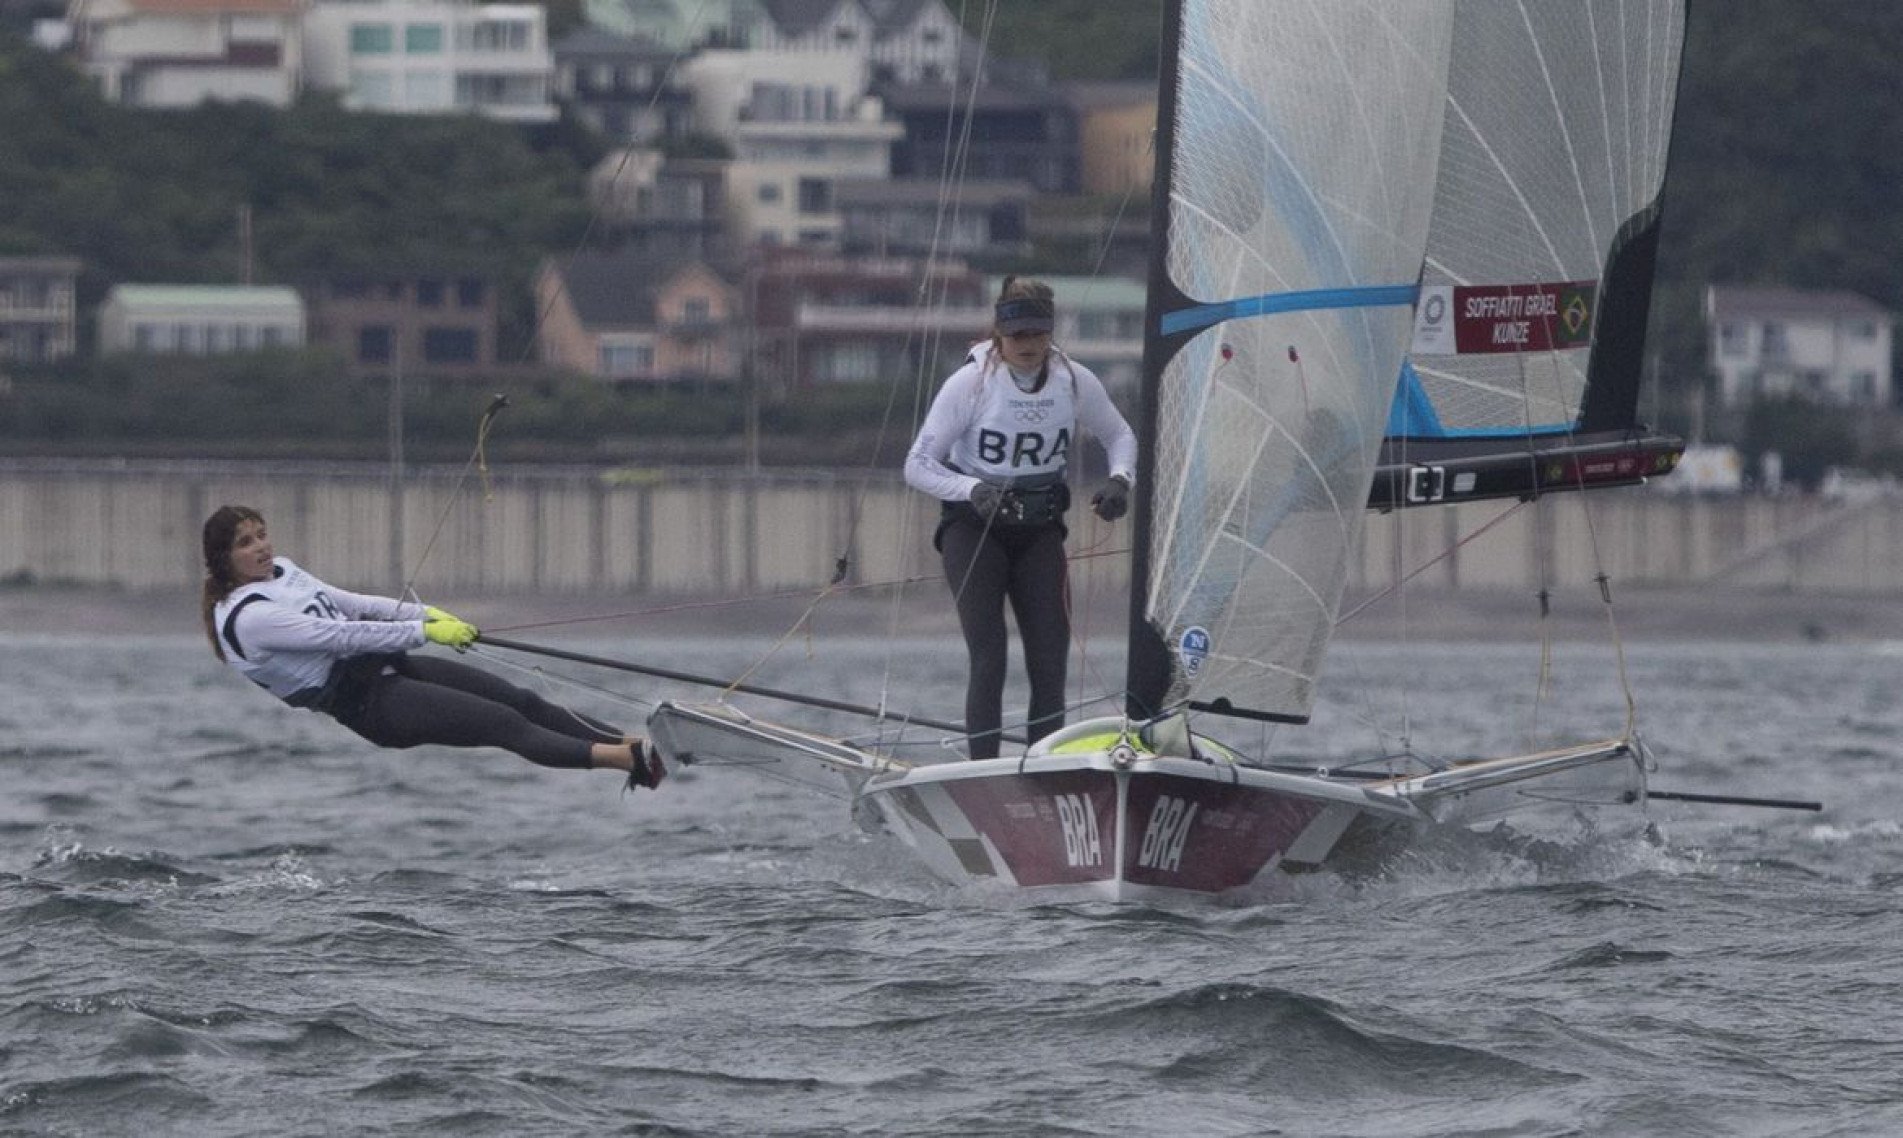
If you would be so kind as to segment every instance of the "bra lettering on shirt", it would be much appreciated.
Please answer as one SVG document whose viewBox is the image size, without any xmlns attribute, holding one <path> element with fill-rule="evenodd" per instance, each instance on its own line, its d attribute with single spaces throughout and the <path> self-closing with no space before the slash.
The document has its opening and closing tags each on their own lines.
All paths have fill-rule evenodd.
<svg viewBox="0 0 1903 1138">
<path fill-rule="evenodd" d="M 1042 468 L 1059 467 L 1066 463 L 1070 444 L 1070 432 L 1068 428 L 1057 431 L 1053 437 L 1037 431 L 1027 431 L 1010 434 L 984 428 L 978 432 L 977 453 L 982 461 L 996 467 L 1008 466 L 1014 469 L 1026 467 Z"/>
</svg>

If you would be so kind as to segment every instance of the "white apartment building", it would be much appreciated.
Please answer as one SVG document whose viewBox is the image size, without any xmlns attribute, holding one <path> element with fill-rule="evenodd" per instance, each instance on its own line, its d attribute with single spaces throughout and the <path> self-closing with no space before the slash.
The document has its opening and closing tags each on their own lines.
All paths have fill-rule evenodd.
<svg viewBox="0 0 1903 1138">
<path fill-rule="evenodd" d="M 79 64 L 97 83 L 108 100 L 140 108 L 185 108 L 209 101 L 259 101 L 278 108 L 290 105 L 304 76 L 299 28 L 302 0 L 70 0 L 66 16 Z"/>
<path fill-rule="evenodd" d="M 1894 315 L 1867 298 L 1844 291 L 1811 291 L 1774 287 L 1712 286 L 1707 290 L 1705 310 L 1710 366 L 1718 378 L 1720 405 L 1737 408 L 1762 397 L 1798 396 L 1815 402 L 1855 407 L 1890 408 L 1895 395 L 1891 364 Z"/>
<path fill-rule="evenodd" d="M 99 348 L 102 353 L 124 352 L 209 355 L 304 345 L 307 325 L 304 303 L 294 288 L 276 286 L 115 285 L 99 309 Z"/>
<path fill-rule="evenodd" d="M 682 65 L 683 82 L 695 93 L 695 128 L 730 141 L 736 155 L 728 170 L 727 198 L 732 235 L 742 244 L 794 245 L 830 249 L 839 245 L 842 223 L 832 187 L 839 178 L 889 178 L 891 143 L 903 136 L 903 125 L 884 120 L 879 100 L 865 94 L 867 64 L 864 55 L 725 50 L 704 52 Z"/>
<path fill-rule="evenodd" d="M 943 0 L 760 0 L 766 18 L 750 30 L 750 45 L 756 49 L 813 53 L 840 52 L 865 56 L 873 82 L 949 83 L 957 79 L 960 50 L 966 34 Z"/>
<path fill-rule="evenodd" d="M 512 123 L 552 122 L 559 114 L 550 92 L 553 59 L 546 31 L 546 8 L 537 4 L 482 4 L 436 0 L 320 0 L 308 10 L 304 22 L 304 56 L 310 85 L 342 92 L 344 105 L 352 109 L 412 114 L 473 112 Z"/>
</svg>

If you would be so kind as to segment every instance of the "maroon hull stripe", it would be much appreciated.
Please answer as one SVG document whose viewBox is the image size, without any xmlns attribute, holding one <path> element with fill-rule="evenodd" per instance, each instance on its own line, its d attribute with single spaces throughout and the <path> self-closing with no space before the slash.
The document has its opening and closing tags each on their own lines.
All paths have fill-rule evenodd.
<svg viewBox="0 0 1903 1138">
<path fill-rule="evenodd" d="M 1131 883 L 1207 892 L 1214 892 L 1246 885 L 1293 844 L 1324 807 L 1319 801 L 1287 797 L 1272 791 L 1169 776 L 1133 778 L 1128 801 L 1129 837 L 1125 854 L 1124 879 Z"/>
<path fill-rule="evenodd" d="M 941 787 L 963 813 L 972 828 L 991 842 L 1020 886 L 1079 884 L 1108 880 L 1114 875 L 1116 779 L 1109 771 L 1080 770 L 946 783 Z"/>
</svg>

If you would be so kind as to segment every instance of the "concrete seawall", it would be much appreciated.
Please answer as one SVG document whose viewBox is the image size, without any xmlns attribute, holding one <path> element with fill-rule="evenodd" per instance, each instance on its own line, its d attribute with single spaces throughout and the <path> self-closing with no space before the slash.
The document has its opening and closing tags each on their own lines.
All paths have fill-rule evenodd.
<svg viewBox="0 0 1903 1138">
<path fill-rule="evenodd" d="M 0 463 L 0 581 L 141 591 L 195 588 L 200 578 L 199 533 L 203 518 L 220 503 L 243 502 L 265 512 L 280 550 L 339 583 L 388 592 L 412 581 L 434 595 L 706 597 L 812 590 L 836 578 L 849 587 L 938 580 L 930 539 L 938 509 L 891 473 L 771 472 L 752 478 L 728 471 L 652 470 L 605 475 L 591 469 L 413 470 L 398 483 L 376 466 L 41 462 Z M 1371 517 L 1350 592 L 1375 594 L 1404 578 L 1435 593 L 1521 592 L 1591 583 L 1601 572 L 1624 588 L 1903 595 L 1903 502 L 1828 503 L 1810 499 L 1690 499 L 1636 489 L 1552 497 L 1535 509 L 1510 502 L 1420 509 Z M 1105 527 L 1081 510 L 1073 512 L 1072 546 L 1077 567 L 1098 589 L 1121 590 L 1129 526 Z"/>
</svg>

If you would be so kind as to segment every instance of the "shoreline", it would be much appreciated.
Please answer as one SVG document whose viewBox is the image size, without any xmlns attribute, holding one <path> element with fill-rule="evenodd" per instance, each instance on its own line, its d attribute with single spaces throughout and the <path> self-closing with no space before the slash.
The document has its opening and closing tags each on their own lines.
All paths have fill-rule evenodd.
<svg viewBox="0 0 1903 1138">
<path fill-rule="evenodd" d="M 1615 589 L 1612 613 L 1624 640 L 1771 643 L 1903 641 L 1903 605 L 1883 594 L 1798 593 L 1785 590 L 1642 588 Z M 777 636 L 794 627 L 813 604 L 813 596 L 779 595 L 767 598 L 630 596 L 625 594 L 492 594 L 434 598 L 490 632 L 571 638 L 602 634 Z M 1368 596 L 1351 592 L 1340 608 L 1347 616 L 1336 638 L 1357 641 L 1461 642 L 1538 636 L 1543 629 L 1537 595 L 1510 589 L 1416 590 L 1401 600 L 1385 597 L 1357 612 Z M 0 633 L 198 635 L 196 592 L 41 585 L 0 587 Z M 951 605 L 936 586 L 905 598 L 898 617 L 890 595 L 826 597 L 809 615 L 812 635 L 958 637 Z M 1607 635 L 1607 610 L 1591 587 L 1555 594 L 1544 630 L 1560 641 L 1599 641 Z M 1123 613 L 1098 604 L 1086 630 L 1092 638 L 1119 634 Z"/>
</svg>

